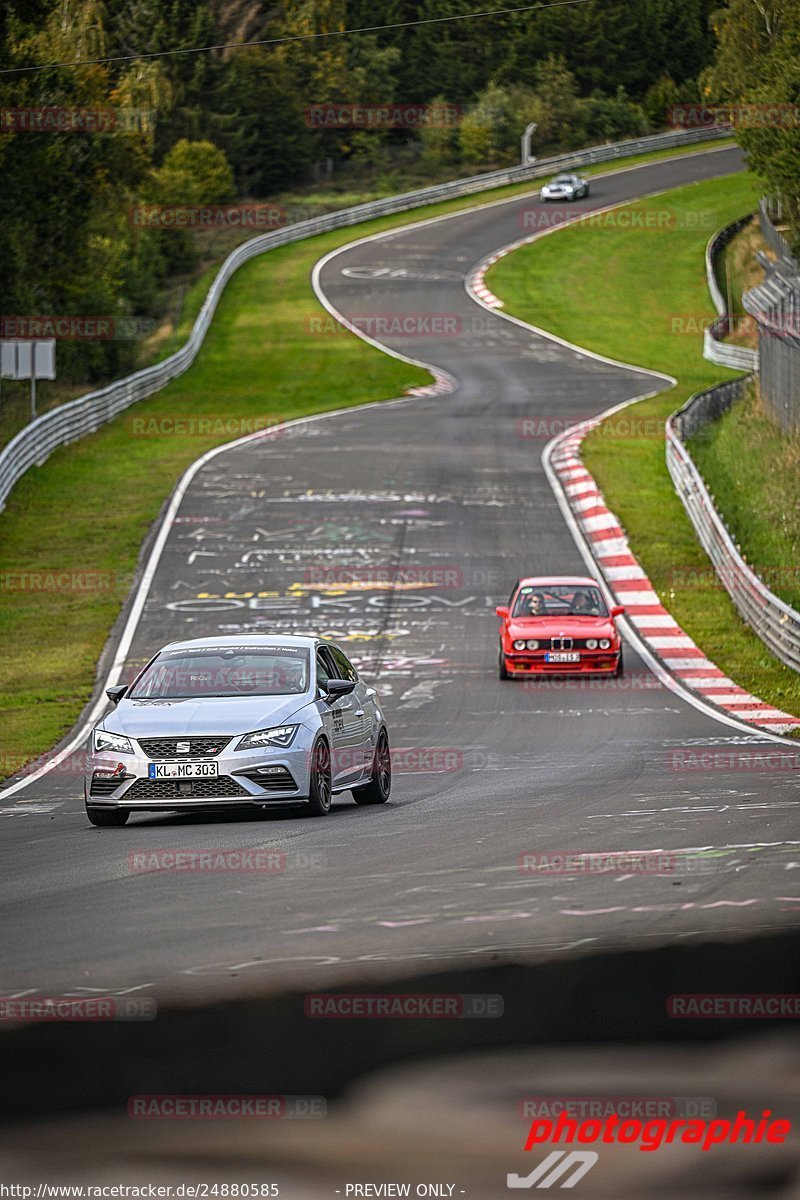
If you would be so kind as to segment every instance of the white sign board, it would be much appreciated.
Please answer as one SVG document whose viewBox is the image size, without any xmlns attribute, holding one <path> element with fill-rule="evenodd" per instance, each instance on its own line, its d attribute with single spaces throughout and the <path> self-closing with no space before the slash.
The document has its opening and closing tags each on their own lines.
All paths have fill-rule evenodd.
<svg viewBox="0 0 800 1200">
<path fill-rule="evenodd" d="M 55 338 L 33 341 L 16 340 L 0 342 L 0 377 L 18 380 L 23 379 L 56 379 L 55 356 Z"/>
</svg>

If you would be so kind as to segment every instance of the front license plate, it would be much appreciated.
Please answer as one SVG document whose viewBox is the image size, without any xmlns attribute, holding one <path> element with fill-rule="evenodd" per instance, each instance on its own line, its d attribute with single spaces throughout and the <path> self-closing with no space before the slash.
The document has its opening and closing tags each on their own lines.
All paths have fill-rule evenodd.
<svg viewBox="0 0 800 1200">
<path fill-rule="evenodd" d="M 545 656 L 545 661 L 549 663 L 576 663 L 580 661 L 580 654 L 576 652 L 548 652 Z"/>
<path fill-rule="evenodd" d="M 180 762 L 148 763 L 148 775 L 149 779 L 170 778 L 190 778 L 218 776 L 218 763 L 214 761 L 207 761 L 203 762 Z"/>
</svg>

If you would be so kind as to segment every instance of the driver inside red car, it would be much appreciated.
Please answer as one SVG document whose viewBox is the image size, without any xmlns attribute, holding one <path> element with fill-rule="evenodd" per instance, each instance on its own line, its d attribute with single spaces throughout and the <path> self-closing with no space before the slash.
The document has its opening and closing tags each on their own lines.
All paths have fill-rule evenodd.
<svg viewBox="0 0 800 1200">
<path fill-rule="evenodd" d="M 575 615 L 598 616 L 600 615 L 599 607 L 596 601 L 590 594 L 585 591 L 577 591 L 573 599 L 572 610 Z"/>
</svg>

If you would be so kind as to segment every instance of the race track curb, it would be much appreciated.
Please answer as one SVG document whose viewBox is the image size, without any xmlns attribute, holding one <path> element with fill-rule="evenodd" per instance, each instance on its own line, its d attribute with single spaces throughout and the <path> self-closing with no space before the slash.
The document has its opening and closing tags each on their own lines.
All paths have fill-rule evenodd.
<svg viewBox="0 0 800 1200">
<path fill-rule="evenodd" d="M 702 699 L 736 719 L 773 732 L 785 733 L 800 727 L 800 720 L 768 704 L 737 685 L 716 666 L 678 624 L 662 603 L 647 574 L 631 551 L 626 535 L 617 517 L 606 505 L 602 492 L 580 457 L 580 447 L 587 434 L 601 423 L 601 417 L 567 429 L 550 447 L 550 460 L 578 526 L 588 544 L 591 554 L 615 601 L 624 606 L 629 619 L 641 639 L 672 676 Z"/>
</svg>

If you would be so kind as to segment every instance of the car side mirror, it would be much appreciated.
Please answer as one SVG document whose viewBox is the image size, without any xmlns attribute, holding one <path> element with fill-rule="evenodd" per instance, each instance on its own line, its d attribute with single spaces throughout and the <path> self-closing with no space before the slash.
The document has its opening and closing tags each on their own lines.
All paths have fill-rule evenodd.
<svg viewBox="0 0 800 1200">
<path fill-rule="evenodd" d="M 497 616 L 504 619 L 509 617 L 509 608 L 505 606 L 497 606 L 495 610 Z"/>
<path fill-rule="evenodd" d="M 330 703 L 341 697 L 352 693 L 356 685 L 354 681 L 338 679 L 330 679 L 327 685 L 327 689 L 325 699 Z"/>
<path fill-rule="evenodd" d="M 127 685 L 116 685 L 106 689 L 106 694 L 111 702 L 115 704 L 118 704 L 127 691 Z"/>
<path fill-rule="evenodd" d="M 611 608 L 611 616 L 614 617 L 620 616 L 625 614 L 626 610 L 624 606 L 620 605 L 616 605 Z"/>
</svg>

